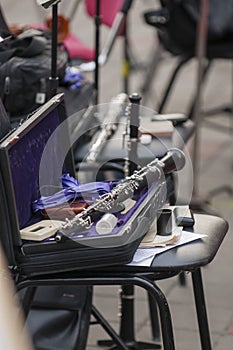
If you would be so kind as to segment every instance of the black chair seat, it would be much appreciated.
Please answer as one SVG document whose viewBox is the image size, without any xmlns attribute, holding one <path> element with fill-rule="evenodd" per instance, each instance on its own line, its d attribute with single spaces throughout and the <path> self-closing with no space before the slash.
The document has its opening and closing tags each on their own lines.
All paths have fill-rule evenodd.
<svg viewBox="0 0 233 350">
<path fill-rule="evenodd" d="M 204 266 L 210 263 L 214 258 L 224 238 L 227 231 L 228 226 L 226 222 L 222 219 L 218 217 L 201 214 L 195 214 L 195 225 L 192 232 L 205 233 L 207 236 L 199 240 L 195 241 L 190 244 L 183 245 L 156 256 L 152 264 L 152 268 L 157 270 L 170 271 L 175 271 L 180 270 L 191 271 L 199 267 Z"/>
<path fill-rule="evenodd" d="M 228 225 L 226 221 L 220 217 L 203 214 L 194 214 L 195 224 L 193 228 L 186 229 L 188 231 L 206 234 L 206 237 L 197 240 L 190 243 L 173 248 L 161 254 L 156 255 L 150 267 L 135 266 L 131 265 L 119 266 L 115 266 L 101 269 L 101 274 L 111 272 L 111 274 L 121 272 L 123 273 L 135 271 L 142 273 L 157 274 L 159 279 L 163 277 L 166 278 L 167 273 L 173 275 L 183 271 L 192 271 L 208 264 L 213 260 L 219 249 L 228 229 Z M 94 269 L 90 272 L 93 273 Z"/>
</svg>

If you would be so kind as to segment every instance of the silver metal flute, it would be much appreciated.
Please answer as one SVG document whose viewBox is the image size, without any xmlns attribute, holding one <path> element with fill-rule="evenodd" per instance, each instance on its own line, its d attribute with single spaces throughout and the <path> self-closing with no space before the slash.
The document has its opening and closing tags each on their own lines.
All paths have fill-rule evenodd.
<svg viewBox="0 0 233 350">
<path fill-rule="evenodd" d="M 86 158 L 86 162 L 90 163 L 96 162 L 98 156 L 102 150 L 106 141 L 107 141 L 116 129 L 117 128 L 117 124 L 124 113 L 126 106 L 126 102 L 128 101 L 128 97 L 126 93 L 121 93 L 111 100 L 106 116 L 102 123 L 99 131 L 95 135 L 91 143 L 89 152 Z"/>
</svg>

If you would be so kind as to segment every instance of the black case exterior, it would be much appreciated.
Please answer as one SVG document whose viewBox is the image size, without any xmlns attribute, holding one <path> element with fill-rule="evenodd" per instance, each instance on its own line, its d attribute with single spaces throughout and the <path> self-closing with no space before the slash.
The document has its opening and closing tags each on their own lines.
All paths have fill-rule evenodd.
<svg viewBox="0 0 233 350">
<path fill-rule="evenodd" d="M 36 132 L 41 122 L 46 121 L 50 113 L 55 109 L 58 111 L 60 124 L 66 118 L 66 114 L 63 94 L 59 94 L 49 101 L 37 111 L 8 137 L 0 143 L 0 191 L 5 200 L 0 206 L 0 215 L 2 224 L 0 228 L 0 237 L 10 265 L 15 274 L 26 277 L 72 270 L 81 270 L 85 268 L 99 267 L 109 265 L 128 263 L 132 258 L 135 251 L 139 244 L 139 240 L 110 248 L 97 248 L 79 244 L 70 240 L 60 243 L 54 242 L 26 242 L 21 240 L 19 230 L 19 224 L 20 218 L 18 216 L 16 195 L 13 180 L 14 176 L 21 180 L 26 189 L 25 192 L 30 191 L 30 185 L 24 183 L 25 173 L 15 174 L 10 163 L 9 150 L 13 145 L 15 150 L 17 150 L 17 146 L 23 137 L 27 140 L 27 136 L 30 131 Z M 73 175 L 73 157 L 71 151 L 66 155 L 64 167 L 65 171 Z M 51 164 L 57 156 L 58 150 L 62 148 L 58 139 L 58 145 L 54 148 L 56 153 L 56 157 L 51 153 Z M 69 143 L 69 134 L 67 129 L 67 134 L 65 138 L 65 148 Z M 51 181 L 52 175 L 48 174 L 48 185 Z M 142 229 L 141 225 L 136 225 L 136 231 Z M 26 202 L 24 206 L 30 207 L 32 203 Z M 27 157 L 26 149 L 22 156 Z M 31 162 L 31 159 L 26 159 L 27 164 Z M 38 138 L 43 137 L 39 133 Z M 38 189 L 38 198 L 39 196 L 39 187 Z"/>
</svg>

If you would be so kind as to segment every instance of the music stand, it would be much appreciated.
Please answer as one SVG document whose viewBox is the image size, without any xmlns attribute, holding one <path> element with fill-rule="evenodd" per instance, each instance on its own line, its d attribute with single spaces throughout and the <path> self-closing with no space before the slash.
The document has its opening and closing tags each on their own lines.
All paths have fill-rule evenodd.
<svg viewBox="0 0 233 350">
<path fill-rule="evenodd" d="M 58 38 L 57 40 L 58 34 L 58 3 L 62 1 L 60 0 L 37 0 L 38 4 L 43 6 L 46 9 L 52 7 L 52 38 L 51 59 L 51 75 L 49 78 L 49 98 L 50 98 L 56 95 L 59 82 L 59 79 L 57 75 L 57 50 Z"/>
</svg>

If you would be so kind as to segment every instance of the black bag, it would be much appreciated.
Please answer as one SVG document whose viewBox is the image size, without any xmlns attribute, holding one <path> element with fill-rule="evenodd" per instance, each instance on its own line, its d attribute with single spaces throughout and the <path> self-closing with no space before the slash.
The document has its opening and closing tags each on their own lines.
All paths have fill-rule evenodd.
<svg viewBox="0 0 233 350">
<path fill-rule="evenodd" d="M 34 346 L 36 350 L 84 350 L 86 347 L 91 313 L 92 299 L 92 287 L 86 286 L 43 286 L 37 288 L 35 296 L 27 318 L 27 327 Z M 22 299 L 23 295 L 22 291 L 20 291 L 20 298 Z"/>
<path fill-rule="evenodd" d="M 49 78 L 51 75 L 51 36 L 50 31 L 30 29 L 25 31 L 5 44 L 0 46 L 0 95 L 7 111 L 11 117 L 25 115 L 31 112 L 47 101 L 49 89 Z M 68 56 L 66 51 L 59 47 L 57 48 L 57 75 L 61 80 L 64 76 L 68 61 Z"/>
</svg>

